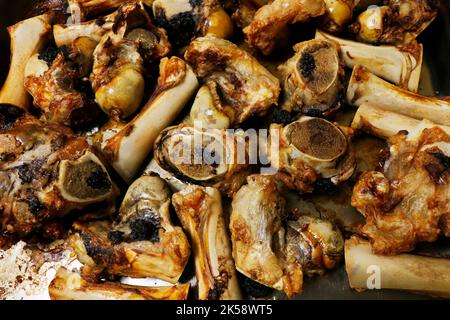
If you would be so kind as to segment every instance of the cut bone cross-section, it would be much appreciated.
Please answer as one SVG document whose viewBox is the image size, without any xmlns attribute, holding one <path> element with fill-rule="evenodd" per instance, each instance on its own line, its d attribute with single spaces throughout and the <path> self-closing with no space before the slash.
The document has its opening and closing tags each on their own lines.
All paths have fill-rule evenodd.
<svg viewBox="0 0 450 320">
<path fill-rule="evenodd" d="M 338 184 L 350 178 L 354 171 L 356 164 L 350 142 L 352 130 L 347 128 L 342 128 L 324 119 L 307 117 L 306 116 L 284 127 L 281 125 L 273 124 L 270 130 L 280 130 L 280 135 L 279 148 L 277 153 L 270 153 L 271 164 L 279 170 L 276 174 L 277 178 L 284 182 L 289 188 L 303 192 L 312 192 L 316 181 L 319 178 L 331 179 L 334 184 Z"/>
<path fill-rule="evenodd" d="M 371 72 L 378 76 L 413 92 L 417 92 L 419 84 L 422 66 L 423 50 L 423 46 L 415 42 L 405 46 L 375 46 L 339 38 L 318 30 L 317 29 L 315 38 L 332 41 L 339 45 L 340 57 L 347 67 L 352 68 L 358 65 L 365 67 Z"/>
<path fill-rule="evenodd" d="M 264 116 L 272 106 L 277 103 L 280 90 L 279 81 L 254 58 L 248 53 L 229 41 L 207 35 L 206 37 L 198 38 L 193 41 L 186 50 L 185 57 L 186 61 L 192 65 L 197 75 L 206 80 L 211 80 L 217 84 L 217 90 L 223 99 L 222 104 L 231 111 L 229 115 L 233 125 L 238 125 L 250 117 L 254 115 Z"/>
<path fill-rule="evenodd" d="M 180 220 L 190 236 L 192 242 L 195 259 L 195 267 L 198 284 L 198 298 L 201 300 L 233 300 L 240 299 L 241 295 L 231 251 L 231 247 L 227 232 L 224 213 L 223 212 L 220 193 L 217 189 L 208 187 L 190 186 L 185 189 L 173 195 L 173 204 Z"/>
<path fill-rule="evenodd" d="M 439 98 L 422 96 L 408 91 L 391 84 L 373 74 L 363 67 L 358 65 L 353 70 L 347 91 L 347 102 L 352 105 L 359 106 L 365 103 L 369 103 L 375 106 L 421 120 L 428 119 L 438 124 L 450 126 L 450 102 L 445 100 L 440 100 Z"/>
<path fill-rule="evenodd" d="M 247 38 L 247 42 L 252 46 L 261 50 L 263 54 L 269 55 L 275 48 L 277 38 L 284 32 L 287 25 L 301 22 L 305 22 L 313 18 L 324 14 L 326 9 L 324 1 L 320 0 L 275 0 L 265 5 L 256 12 L 250 25 L 243 30 Z"/>
<path fill-rule="evenodd" d="M 307 113 L 313 110 L 325 115 L 330 115 L 340 107 L 339 94 L 343 89 L 342 83 L 342 79 L 344 72 L 343 65 L 341 65 L 338 51 L 333 43 L 325 40 L 309 40 L 311 41 L 302 42 L 294 46 L 296 54 L 284 64 L 280 68 L 283 78 L 283 88 L 285 96 L 285 100 L 283 104 L 283 108 L 290 112 L 293 111 Z"/>
<path fill-rule="evenodd" d="M 70 242 L 81 262 L 85 264 L 83 271 L 86 275 L 95 279 L 103 270 L 109 274 L 133 277 L 137 278 L 144 277 L 158 278 L 171 283 L 176 283 L 184 270 L 190 254 L 190 247 L 186 236 L 181 228 L 173 225 L 170 219 L 170 191 L 163 180 L 155 176 L 143 176 L 131 185 L 120 208 L 118 219 L 114 224 L 105 221 L 86 223 L 75 223 L 74 228 L 74 233 L 71 237 Z"/>
</svg>

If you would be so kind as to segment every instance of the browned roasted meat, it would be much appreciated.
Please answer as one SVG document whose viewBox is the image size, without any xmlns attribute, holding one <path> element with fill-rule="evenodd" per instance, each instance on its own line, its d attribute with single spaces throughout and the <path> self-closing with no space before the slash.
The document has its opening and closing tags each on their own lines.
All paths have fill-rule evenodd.
<svg viewBox="0 0 450 320">
<path fill-rule="evenodd" d="M 270 54 L 275 48 L 277 38 L 283 32 L 285 27 L 289 24 L 305 22 L 314 17 L 320 16 L 324 14 L 326 8 L 323 0 L 275 0 L 260 8 L 256 13 L 251 23 L 243 30 L 247 38 L 247 42 L 252 46 L 261 50 L 263 54 Z"/>
<path fill-rule="evenodd" d="M 113 223 L 105 221 L 86 223 L 75 223 L 74 232 L 70 239 L 70 243 L 75 250 L 80 261 L 85 265 L 83 269 L 84 275 L 95 279 L 103 270 L 109 274 L 134 277 L 149 277 L 158 278 L 171 283 L 176 283 L 182 274 L 190 254 L 190 248 L 187 238 L 181 228 L 173 225 L 170 220 L 170 193 L 164 181 L 158 177 L 152 176 L 143 176 L 132 184 L 127 193 L 120 209 L 117 221 Z"/>
<path fill-rule="evenodd" d="M 81 275 L 75 272 L 71 272 L 64 268 L 58 270 L 55 278 L 51 283 L 49 287 L 49 293 L 52 300 L 186 300 L 189 292 L 190 284 L 185 284 L 168 287 L 140 287 L 108 282 L 104 283 L 92 283 L 83 279 Z"/>
<path fill-rule="evenodd" d="M 224 213 L 223 213 L 220 193 L 217 189 L 208 187 L 191 186 L 173 195 L 173 204 L 176 210 L 178 216 L 184 227 L 190 235 L 194 250 L 196 275 L 198 282 L 198 297 L 202 300 L 230 300 L 240 299 L 241 296 L 236 273 L 226 226 Z"/>
<path fill-rule="evenodd" d="M 356 163 L 351 143 L 352 129 L 338 126 L 324 119 L 304 116 L 286 126 L 275 124 L 271 125 L 271 130 L 279 131 L 279 141 L 270 141 L 270 159 L 272 166 L 277 169 L 275 176 L 285 184 L 288 188 L 302 192 L 312 192 L 317 179 L 330 179 L 333 184 L 337 185 L 349 179 L 352 175 L 356 167 Z"/>
<path fill-rule="evenodd" d="M 438 1 L 428 0 L 384 0 L 385 5 L 380 7 L 372 6 L 362 13 L 360 15 L 355 23 L 350 26 L 350 30 L 356 34 L 359 40 L 374 43 L 403 44 L 408 43 L 415 40 L 420 33 L 432 22 L 437 15 L 438 11 Z"/>
<path fill-rule="evenodd" d="M 85 127 L 91 125 L 96 121 L 99 114 L 99 109 L 93 98 L 89 94 L 89 90 L 84 90 L 83 87 L 90 87 L 89 81 L 83 81 L 83 78 L 89 74 L 92 64 L 92 53 L 96 44 L 87 38 L 80 38 L 73 43 L 70 49 L 61 50 L 53 61 L 49 61 L 49 54 L 35 55 L 28 61 L 25 72 L 26 76 L 24 84 L 29 93 L 33 96 L 35 106 L 42 110 L 44 119 L 49 123 L 62 124 L 76 128 Z"/>
<path fill-rule="evenodd" d="M 108 200 L 113 200 L 116 194 L 116 190 L 105 167 L 84 138 L 74 136 L 69 129 L 55 125 L 43 123 L 33 118 L 25 116 L 12 123 L 0 126 L 0 208 L 1 228 L 3 232 L 16 234 L 23 236 L 35 231 L 45 230 L 45 226 L 53 220 L 62 217 L 74 209 L 81 209 L 91 204 Z M 3 119 L 11 119 L 11 113 L 2 108 L 1 113 L 10 115 Z"/>
<path fill-rule="evenodd" d="M 366 217 L 366 223 L 361 228 L 361 232 L 370 239 L 374 252 L 380 254 L 393 255 L 414 249 L 416 243 L 423 241 L 435 241 L 439 235 L 450 236 L 449 230 L 450 194 L 450 136 L 437 126 L 427 130 L 419 125 L 415 131 L 401 132 L 389 139 L 390 151 L 390 156 L 381 172 L 366 172 L 361 176 L 354 189 L 352 200 L 352 205 Z"/>
<path fill-rule="evenodd" d="M 199 128 L 181 125 L 176 127 L 169 127 L 161 133 L 154 146 L 154 157 L 159 166 L 181 180 L 187 183 L 191 183 L 218 188 L 222 194 L 231 198 L 238 189 L 245 183 L 245 180 L 251 169 L 249 163 L 248 144 L 244 134 L 231 133 L 226 130 L 211 129 L 207 130 L 203 130 Z"/>
<path fill-rule="evenodd" d="M 192 65 L 197 75 L 203 79 L 212 81 L 216 83 L 219 94 L 223 99 L 224 111 L 232 121 L 233 125 L 238 125 L 253 115 L 258 115 L 262 116 L 266 114 L 270 107 L 277 103 L 280 90 L 279 81 L 268 71 L 252 56 L 229 41 L 210 36 L 195 39 L 186 50 L 185 57 L 186 61 Z"/>
<path fill-rule="evenodd" d="M 256 175 L 248 177 L 248 185 L 243 186 L 233 198 L 232 211 L 230 222 L 231 237 L 233 246 L 233 257 L 235 261 L 237 270 L 255 281 L 272 288 L 283 291 L 289 296 L 299 293 L 302 289 L 303 277 L 302 266 L 293 259 L 287 259 L 286 252 L 285 230 L 283 223 L 285 217 L 285 201 L 278 188 L 276 181 L 270 176 L 260 176 Z"/>
</svg>

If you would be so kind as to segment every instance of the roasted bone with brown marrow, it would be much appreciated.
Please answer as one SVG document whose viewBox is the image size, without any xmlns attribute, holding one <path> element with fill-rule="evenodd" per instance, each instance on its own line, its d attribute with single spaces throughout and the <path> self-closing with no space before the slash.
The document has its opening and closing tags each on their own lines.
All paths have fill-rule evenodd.
<svg viewBox="0 0 450 320">
<path fill-rule="evenodd" d="M 91 204 L 106 201 L 113 201 L 116 195 L 116 189 L 110 177 L 103 164 L 93 151 L 84 138 L 74 136 L 69 129 L 55 125 L 45 124 L 33 118 L 25 116 L 10 124 L 0 131 L 0 177 L 1 227 L 4 232 L 17 234 L 23 236 L 35 231 L 39 231 L 46 223 L 63 216 L 75 209 L 82 209 Z"/>
<path fill-rule="evenodd" d="M 423 46 L 415 42 L 404 46 L 376 46 L 339 38 L 318 30 L 317 29 L 315 38 L 331 41 L 339 45 L 340 58 L 348 68 L 353 68 L 357 65 L 361 65 L 374 74 L 399 86 L 413 92 L 417 92 L 419 84 L 422 67 L 423 53 Z"/>
<path fill-rule="evenodd" d="M 185 284 L 168 287 L 139 287 L 107 282 L 105 283 L 91 283 L 83 279 L 81 275 L 75 272 L 71 272 L 64 268 L 60 268 L 57 273 L 55 278 L 51 283 L 49 287 L 49 293 L 52 300 L 186 300 L 188 296 L 190 284 Z"/>
<path fill-rule="evenodd" d="M 331 179 L 331 182 L 337 185 L 345 181 L 351 177 L 356 167 L 356 163 L 353 152 L 350 139 L 353 134 L 351 129 L 338 126 L 326 120 L 318 118 L 304 117 L 284 127 L 275 123 L 271 126 L 271 130 L 279 130 L 280 141 L 271 141 L 271 144 L 278 143 L 279 148 L 270 147 L 270 157 L 271 163 L 277 170 L 276 177 L 285 183 L 288 188 L 304 192 L 312 192 L 316 181 L 320 178 L 327 179 Z"/>
<path fill-rule="evenodd" d="M 222 38 L 230 38 L 233 34 L 233 25 L 231 19 L 222 7 L 218 0 L 203 0 L 199 1 L 181 0 L 155 0 L 153 3 L 153 13 L 157 24 L 168 31 L 169 37 L 175 47 L 182 47 L 189 44 L 193 38 L 210 35 Z"/>
<path fill-rule="evenodd" d="M 387 110 L 415 118 L 420 120 L 424 119 L 428 119 L 438 124 L 450 126 L 450 102 L 446 100 L 442 100 L 436 97 L 428 97 L 415 94 L 391 84 L 385 81 L 373 74 L 363 67 L 358 65 L 354 68 L 347 90 L 347 101 L 350 105 L 359 106 L 364 103 L 368 103 Z"/>
<path fill-rule="evenodd" d="M 217 189 L 208 187 L 191 186 L 173 195 L 173 204 L 180 220 L 190 236 L 192 242 L 195 259 L 195 267 L 198 284 L 198 298 L 201 300 L 236 300 L 241 298 L 241 295 L 231 251 L 231 245 L 228 237 L 224 214 L 222 208 L 221 197 L 220 193 Z"/>
<path fill-rule="evenodd" d="M 314 17 L 320 16 L 324 14 L 326 8 L 323 0 L 275 0 L 263 6 L 256 12 L 250 25 L 243 29 L 247 38 L 247 42 L 252 46 L 261 50 L 263 54 L 268 55 L 274 50 L 277 38 L 283 32 L 285 27 L 289 24 L 305 22 Z"/>
<path fill-rule="evenodd" d="M 217 85 L 217 90 L 223 98 L 222 103 L 225 106 L 229 106 L 228 110 L 234 110 L 233 114 L 230 114 L 232 125 L 238 125 L 253 115 L 265 115 L 270 107 L 277 103 L 280 90 L 279 81 L 268 71 L 252 56 L 229 41 L 210 36 L 198 38 L 191 43 L 187 49 L 185 55 L 186 61 L 192 65 L 197 75 L 201 78 L 215 82 Z"/>
<path fill-rule="evenodd" d="M 290 112 L 295 111 L 307 114 L 312 111 L 321 113 L 326 116 L 332 114 L 340 107 L 339 94 L 343 89 L 342 79 L 344 74 L 343 65 L 341 65 L 338 51 L 333 43 L 325 40 L 309 40 L 311 41 L 302 42 L 294 46 L 296 54 L 284 64 L 280 68 L 283 78 L 283 87 L 285 99 L 282 108 Z"/>
<path fill-rule="evenodd" d="M 154 156 L 156 161 L 159 166 L 184 182 L 199 184 L 205 186 L 213 186 L 219 189 L 223 194 L 231 197 L 242 185 L 249 172 L 249 164 L 248 145 L 244 135 L 230 133 L 226 130 L 211 129 L 205 130 L 198 128 L 186 126 L 169 127 L 161 133 L 155 144 Z"/>
<path fill-rule="evenodd" d="M 437 15 L 438 11 L 437 1 L 423 0 L 386 0 L 384 6 L 370 6 L 367 10 L 360 14 L 356 22 L 350 26 L 350 30 L 357 35 L 357 38 L 361 41 L 372 43 L 399 44 L 405 44 L 414 41 L 421 32 L 434 20 Z"/>
<path fill-rule="evenodd" d="M 381 172 L 365 172 L 359 179 L 354 188 L 352 199 L 352 205 L 366 217 L 366 223 L 361 228 L 361 232 L 370 240 L 374 253 L 378 254 L 393 255 L 412 250 L 418 242 L 433 242 L 441 235 L 450 236 L 449 216 L 450 208 L 449 196 L 450 192 L 450 135 L 438 127 L 427 128 L 426 122 L 407 132 L 402 131 L 388 140 L 390 155 Z"/>
<path fill-rule="evenodd" d="M 170 219 L 170 191 L 163 180 L 155 176 L 143 176 L 131 185 L 125 197 L 120 209 L 117 221 L 112 224 L 106 221 L 86 223 L 75 223 L 74 228 L 74 233 L 71 237 L 70 242 L 77 254 L 80 261 L 85 264 L 83 272 L 90 277 L 94 278 L 104 270 L 109 274 L 139 278 L 144 277 L 153 277 L 172 283 L 177 283 L 184 269 L 190 254 L 190 247 L 186 236 L 181 228 L 173 225 Z"/>
<path fill-rule="evenodd" d="M 230 222 L 230 227 L 233 250 L 233 256 L 237 270 L 253 280 L 266 286 L 283 291 L 290 297 L 301 292 L 303 280 L 302 266 L 294 259 L 287 259 L 286 250 L 285 229 L 282 223 L 285 218 L 285 200 L 282 196 L 275 180 L 270 176 L 263 176 L 255 175 L 248 177 L 248 184 L 242 187 L 233 198 Z"/>
<path fill-rule="evenodd" d="M 25 110 L 29 108 L 30 98 L 24 85 L 25 69 L 28 61 L 34 54 L 39 53 L 46 44 L 51 30 L 52 14 L 44 14 L 20 22 L 15 25 L 8 28 L 11 44 L 11 60 L 9 72 L 4 84 L 0 92 L 0 103 L 11 104 L 20 107 Z"/>
</svg>

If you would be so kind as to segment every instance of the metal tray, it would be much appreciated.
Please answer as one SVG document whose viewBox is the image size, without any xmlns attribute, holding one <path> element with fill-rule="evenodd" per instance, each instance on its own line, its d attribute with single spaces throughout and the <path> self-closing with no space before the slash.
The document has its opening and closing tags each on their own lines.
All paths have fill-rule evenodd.
<svg viewBox="0 0 450 320">
<path fill-rule="evenodd" d="M 419 37 L 419 41 L 424 44 L 425 60 L 420 86 L 420 92 L 425 95 L 450 96 L 450 43 L 450 0 L 442 0 L 439 16 L 425 32 Z M 309 279 L 305 279 L 303 294 L 293 299 L 429 299 L 429 297 L 412 293 L 389 290 L 379 290 L 360 292 L 356 292 L 349 287 L 348 280 L 344 265 L 323 276 Z M 316 196 L 300 197 L 294 194 L 289 194 L 289 207 L 300 207 L 303 211 L 333 216 L 340 223 L 344 230 L 350 231 L 355 223 L 363 218 L 350 206 L 349 201 L 351 195 L 352 183 L 351 181 L 332 197 Z M 0 0 L 0 85 L 4 80 L 7 72 L 9 60 L 9 42 L 6 27 L 20 21 L 26 13 L 32 2 L 28 0 Z M 384 146 L 384 142 L 368 136 L 359 139 L 355 142 L 358 160 L 358 170 L 362 171 L 374 168 L 378 161 L 378 151 Z M 428 251 L 438 251 L 443 256 L 450 258 L 450 241 L 444 240 L 439 244 L 427 245 L 418 250 Z M 340 114 L 336 120 L 347 125 L 351 121 L 353 111 Z M 274 299 L 285 299 L 284 294 L 278 293 L 273 296 Z"/>
</svg>

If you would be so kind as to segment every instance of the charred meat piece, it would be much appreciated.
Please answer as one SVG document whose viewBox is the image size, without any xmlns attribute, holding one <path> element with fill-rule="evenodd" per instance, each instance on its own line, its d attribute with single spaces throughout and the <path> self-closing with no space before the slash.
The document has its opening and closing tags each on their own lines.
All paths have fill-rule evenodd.
<svg viewBox="0 0 450 320">
<path fill-rule="evenodd" d="M 112 275 L 135 277 L 149 277 L 158 278 L 171 283 L 177 283 L 184 269 L 190 254 L 190 247 L 186 236 L 180 227 L 174 226 L 171 221 L 169 212 L 170 200 L 170 191 L 163 180 L 155 176 L 143 176 L 131 185 L 121 206 L 117 220 L 113 223 L 105 221 L 86 223 L 75 223 L 74 232 L 70 239 L 70 243 L 75 250 L 80 261 L 85 265 L 83 272 L 89 277 L 94 279 L 103 271 Z"/>
<path fill-rule="evenodd" d="M 34 105 L 42 111 L 44 119 L 49 123 L 62 124 L 77 129 L 89 127 L 96 123 L 100 114 L 98 106 L 94 100 L 91 91 L 84 88 L 91 86 L 85 77 L 89 74 L 92 67 L 92 54 L 96 44 L 88 38 L 78 38 L 70 48 L 65 47 L 58 51 L 51 54 L 47 51 L 40 55 L 36 54 L 28 61 L 25 72 L 26 77 L 24 83 L 27 90 L 32 96 L 34 100 Z M 52 62 L 53 54 L 56 54 L 56 58 Z"/>
<path fill-rule="evenodd" d="M 212 81 L 217 84 L 217 91 L 222 100 L 223 108 L 228 110 L 227 114 L 231 119 L 232 125 L 238 125 L 253 115 L 257 115 L 261 116 L 265 115 L 272 106 L 277 103 L 280 90 L 279 81 L 268 71 L 252 56 L 229 41 L 210 36 L 198 38 L 190 44 L 186 51 L 185 56 L 186 61 L 192 65 L 197 75 L 202 79 Z"/>
<path fill-rule="evenodd" d="M 279 140 L 271 140 L 270 155 L 271 165 L 277 169 L 276 177 L 283 182 L 288 188 L 303 192 L 313 192 L 317 179 L 330 179 L 333 184 L 337 185 L 349 179 L 352 175 L 356 167 L 356 163 L 350 140 L 353 134 L 352 129 L 338 126 L 328 121 L 323 119 L 304 116 L 286 126 L 271 124 L 271 130 L 276 130 L 279 134 Z"/>
<path fill-rule="evenodd" d="M 372 43 L 399 44 L 398 45 L 409 43 L 415 40 L 420 33 L 434 20 L 438 12 L 438 1 L 430 0 L 386 0 L 384 6 L 371 6 L 359 16 L 356 22 L 350 26 L 350 30 L 357 35 L 357 38 L 361 41 Z"/>
<path fill-rule="evenodd" d="M 154 157 L 159 166 L 184 182 L 198 184 L 205 186 L 213 186 L 219 189 L 221 193 L 230 197 L 241 187 L 250 171 L 249 165 L 248 146 L 244 135 L 230 133 L 226 130 L 203 130 L 199 128 L 184 126 L 166 128 L 161 134 L 155 144 Z"/>
<path fill-rule="evenodd" d="M 232 36 L 233 32 L 233 25 L 231 19 L 222 7 L 218 0 L 202 0 L 198 1 L 184 0 L 155 0 L 153 3 L 153 12 L 156 24 L 168 31 L 170 41 L 178 48 L 188 45 L 196 37 L 208 35 L 216 36 L 222 38 L 228 38 Z"/>
<path fill-rule="evenodd" d="M 340 61 L 339 53 L 337 48 L 332 42 L 321 40 L 310 40 L 298 44 L 294 46 L 296 54 L 284 64 L 279 67 L 284 80 L 283 84 L 284 100 L 282 108 L 290 112 L 294 111 L 307 114 L 313 111 L 324 116 L 330 116 L 340 108 L 343 86 L 344 68 Z"/>
<path fill-rule="evenodd" d="M 69 129 L 55 125 L 43 123 L 33 118 L 26 116 L 19 119 L 12 125 L 0 131 L 0 207 L 1 227 L 3 232 L 24 236 L 34 231 L 39 231 L 45 223 L 64 216 L 71 211 L 77 209 L 82 209 L 91 204 L 106 201 L 113 201 L 116 195 L 116 189 L 105 167 L 84 138 L 74 136 Z"/>
<path fill-rule="evenodd" d="M 49 293 L 52 300 L 186 300 L 189 292 L 189 284 L 178 285 L 169 287 L 138 287 L 109 282 L 103 283 L 92 283 L 83 279 L 81 275 L 75 272 L 71 272 L 64 268 L 58 270 L 55 278 L 51 283 L 49 287 Z"/>
<path fill-rule="evenodd" d="M 285 27 L 289 24 L 305 22 L 314 17 L 320 16 L 324 14 L 326 8 L 323 0 L 275 0 L 260 8 L 255 14 L 251 23 L 244 30 L 249 45 L 260 49 L 263 54 L 267 55 L 271 53 L 275 48 L 277 38 L 285 31 Z"/>
<path fill-rule="evenodd" d="M 418 242 L 431 242 L 436 240 L 439 235 L 450 236 L 448 222 L 450 188 L 449 184 L 450 174 L 450 136 L 442 129 L 438 127 L 427 128 L 428 124 L 422 123 L 408 132 L 403 131 L 392 137 L 388 141 L 390 148 L 390 155 L 383 168 L 382 172 L 366 172 L 359 179 L 353 191 L 352 205 L 366 217 L 366 222 L 361 228 L 361 232 L 371 240 L 373 253 L 388 255 L 393 255 L 412 250 Z"/>
<path fill-rule="evenodd" d="M 229 241 L 221 200 L 221 195 L 217 189 L 208 187 L 191 186 L 173 195 L 173 204 L 180 220 L 190 236 L 192 242 L 195 259 L 195 267 L 198 284 L 198 296 L 200 300 L 233 300 L 240 299 L 241 295 L 231 251 L 231 245 Z"/>
</svg>

